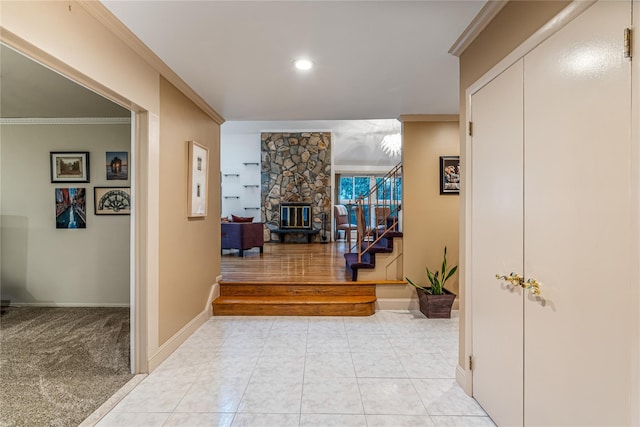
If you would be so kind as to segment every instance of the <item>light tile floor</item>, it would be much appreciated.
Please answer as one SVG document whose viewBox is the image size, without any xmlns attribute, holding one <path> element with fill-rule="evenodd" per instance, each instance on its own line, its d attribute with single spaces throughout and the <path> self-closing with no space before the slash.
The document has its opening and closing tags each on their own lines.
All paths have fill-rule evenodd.
<svg viewBox="0 0 640 427">
<path fill-rule="evenodd" d="M 457 360 L 458 320 L 455 310 L 452 319 L 426 319 L 420 312 L 398 311 L 380 311 L 369 317 L 212 317 L 157 369 L 128 394 L 119 404 L 98 423 L 98 427 L 123 426 L 257 426 L 261 427 L 312 426 L 390 426 L 494 426 L 476 401 L 466 395 L 454 381 Z"/>
</svg>

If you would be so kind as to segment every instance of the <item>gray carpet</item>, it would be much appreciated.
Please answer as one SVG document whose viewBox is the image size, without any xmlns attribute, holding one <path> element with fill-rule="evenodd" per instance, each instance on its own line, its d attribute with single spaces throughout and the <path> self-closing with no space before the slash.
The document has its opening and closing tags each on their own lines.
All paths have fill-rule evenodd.
<svg viewBox="0 0 640 427">
<path fill-rule="evenodd" d="M 129 333 L 129 308 L 57 308 L 7 307 L 0 318 L 0 426 L 76 426 L 80 423 L 132 377 L 129 366 Z"/>
</svg>

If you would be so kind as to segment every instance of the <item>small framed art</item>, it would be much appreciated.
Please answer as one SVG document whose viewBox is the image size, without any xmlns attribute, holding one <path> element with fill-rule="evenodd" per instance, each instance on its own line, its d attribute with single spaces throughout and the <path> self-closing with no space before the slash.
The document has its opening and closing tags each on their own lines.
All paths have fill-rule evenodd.
<svg viewBox="0 0 640 427">
<path fill-rule="evenodd" d="M 89 167 L 89 152 L 50 152 L 51 182 L 90 182 Z"/>
<path fill-rule="evenodd" d="M 459 156 L 440 156 L 440 194 L 459 194 L 460 188 L 460 163 Z"/>
<path fill-rule="evenodd" d="M 55 188 L 56 229 L 82 229 L 86 228 L 86 189 L 82 187 L 75 187 L 73 188 Z"/>
<path fill-rule="evenodd" d="M 208 190 L 207 186 L 208 180 L 208 149 L 204 146 L 194 141 L 188 141 L 188 160 L 189 164 L 188 171 L 188 217 L 206 217 L 208 203 L 207 196 Z"/>
<path fill-rule="evenodd" d="M 96 215 L 130 215 L 131 211 L 131 198 L 130 187 L 94 187 L 94 207 Z"/>
<path fill-rule="evenodd" d="M 128 152 L 106 152 L 106 180 L 128 180 Z"/>
</svg>

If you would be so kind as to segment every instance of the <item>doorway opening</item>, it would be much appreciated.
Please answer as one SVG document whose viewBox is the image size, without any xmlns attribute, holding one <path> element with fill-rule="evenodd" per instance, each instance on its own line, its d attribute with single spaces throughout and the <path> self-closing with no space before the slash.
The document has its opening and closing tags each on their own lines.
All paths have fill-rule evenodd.
<svg viewBox="0 0 640 427">
<path fill-rule="evenodd" d="M 61 419 L 78 424 L 130 379 L 135 368 L 133 342 L 134 314 L 133 214 L 134 198 L 132 194 L 135 150 L 131 112 L 4 45 L 0 45 L 2 79 L 0 185 L 1 297 L 2 301 L 1 346 L 3 392 L 0 418 L 20 424 L 20 416 L 38 414 L 40 424 L 47 425 Z M 50 401 L 66 401 L 63 411 Z M 115 158 L 118 165 L 114 174 L 110 164 Z M 63 393 L 65 398 L 55 399 L 55 393 Z"/>
</svg>

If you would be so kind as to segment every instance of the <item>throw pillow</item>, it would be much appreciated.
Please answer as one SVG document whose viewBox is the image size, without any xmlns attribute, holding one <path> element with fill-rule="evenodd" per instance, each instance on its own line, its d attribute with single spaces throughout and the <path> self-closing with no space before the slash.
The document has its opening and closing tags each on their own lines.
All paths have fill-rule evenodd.
<svg viewBox="0 0 640 427">
<path fill-rule="evenodd" d="M 253 217 L 244 217 L 232 215 L 232 222 L 253 222 Z"/>
</svg>

